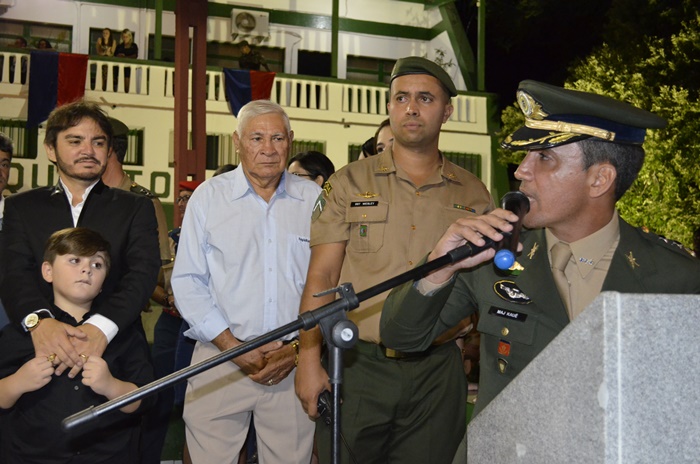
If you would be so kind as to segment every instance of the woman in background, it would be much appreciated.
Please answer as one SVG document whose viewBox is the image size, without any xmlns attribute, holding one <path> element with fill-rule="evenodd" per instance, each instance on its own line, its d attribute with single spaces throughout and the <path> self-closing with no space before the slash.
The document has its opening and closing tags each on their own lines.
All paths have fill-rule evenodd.
<svg viewBox="0 0 700 464">
<path fill-rule="evenodd" d="M 306 178 L 315 182 L 321 187 L 335 171 L 333 163 L 325 154 L 316 151 L 300 152 L 288 161 L 288 172 L 294 175 Z"/>
<path fill-rule="evenodd" d="M 113 37 L 111 29 L 105 27 L 102 32 L 102 36 L 97 39 L 96 46 L 96 51 L 99 56 L 114 56 L 117 45 L 117 41 Z M 102 65 L 102 90 L 106 91 L 107 78 L 108 72 L 108 65 Z"/>
<path fill-rule="evenodd" d="M 118 57 L 137 59 L 138 57 L 138 46 L 133 41 L 133 33 L 128 29 L 124 29 L 122 33 L 122 41 L 116 48 L 114 55 Z M 124 69 L 124 89 L 127 94 L 129 91 L 130 83 L 131 67 L 127 65 Z"/>
</svg>

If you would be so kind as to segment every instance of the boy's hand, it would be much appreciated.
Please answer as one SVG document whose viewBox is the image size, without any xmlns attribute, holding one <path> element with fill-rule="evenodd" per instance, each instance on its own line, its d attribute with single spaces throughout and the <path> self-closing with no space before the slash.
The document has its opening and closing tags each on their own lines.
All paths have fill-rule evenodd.
<svg viewBox="0 0 700 464">
<path fill-rule="evenodd" d="M 88 323 L 81 325 L 81 330 L 86 336 L 82 338 L 75 337 L 71 339 L 73 346 L 79 353 L 79 360 L 71 369 L 68 376 L 73 379 L 83 367 L 86 358 L 93 356 L 101 357 L 107 346 L 108 342 L 106 337 L 100 329 L 94 325 Z"/>
<path fill-rule="evenodd" d="M 115 379 L 111 374 L 106 363 L 103 358 L 94 355 L 88 357 L 84 363 L 82 377 L 83 378 L 82 383 L 86 386 L 90 387 L 94 392 L 109 398 L 112 396 L 113 384 Z"/>
<path fill-rule="evenodd" d="M 54 367 L 47 357 L 43 356 L 39 356 L 32 359 L 20 367 L 16 374 L 18 377 L 26 387 L 24 388 L 25 392 L 35 391 L 48 384 L 51 380 L 54 372 Z"/>
</svg>

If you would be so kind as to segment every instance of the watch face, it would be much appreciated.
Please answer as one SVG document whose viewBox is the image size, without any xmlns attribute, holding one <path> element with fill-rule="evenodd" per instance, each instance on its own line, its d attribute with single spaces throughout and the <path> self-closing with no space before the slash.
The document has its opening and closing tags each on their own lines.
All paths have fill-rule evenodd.
<svg viewBox="0 0 700 464">
<path fill-rule="evenodd" d="M 40 320 L 38 315 L 34 313 L 33 313 L 26 316 L 24 321 L 27 328 L 32 328 L 36 326 Z"/>
</svg>

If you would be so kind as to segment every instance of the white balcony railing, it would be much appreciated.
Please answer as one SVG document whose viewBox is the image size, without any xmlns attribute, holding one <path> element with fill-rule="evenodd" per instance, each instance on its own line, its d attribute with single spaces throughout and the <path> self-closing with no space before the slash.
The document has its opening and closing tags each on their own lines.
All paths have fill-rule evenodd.
<svg viewBox="0 0 700 464">
<path fill-rule="evenodd" d="M 388 100 L 388 85 L 374 85 L 328 80 L 316 80 L 278 73 L 275 79 L 271 99 L 286 108 L 327 112 L 331 114 L 354 115 L 387 115 L 386 104 Z M 109 96 L 129 98 L 149 97 L 145 105 L 173 106 L 175 68 L 171 66 L 136 60 L 110 61 L 89 58 L 86 80 L 86 92 L 99 92 L 109 101 Z M 0 95 L 28 95 L 30 56 L 26 53 L 0 52 Z M 471 125 L 486 123 L 478 119 L 477 102 L 484 97 L 465 95 L 459 95 L 452 100 L 455 110 L 449 122 Z M 220 103 L 224 109 L 227 105 L 223 72 L 218 70 L 206 70 L 206 103 Z M 125 78 L 125 72 L 130 71 L 131 75 L 128 84 Z M 474 132 L 474 126 L 470 129 L 464 128 L 466 132 Z"/>
</svg>

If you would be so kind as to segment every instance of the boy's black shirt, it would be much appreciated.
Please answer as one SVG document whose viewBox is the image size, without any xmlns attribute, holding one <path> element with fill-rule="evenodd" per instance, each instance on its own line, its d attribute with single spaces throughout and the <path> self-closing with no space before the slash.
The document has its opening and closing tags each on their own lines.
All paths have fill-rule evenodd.
<svg viewBox="0 0 700 464">
<path fill-rule="evenodd" d="M 93 392 L 91 388 L 82 384 L 82 375 L 78 374 L 73 380 L 69 378 L 66 371 L 60 376 L 54 376 L 50 382 L 39 390 L 22 395 L 13 408 L 1 412 L 4 416 L 0 420 L 0 462 L 7 464 L 52 463 L 118 463 L 137 462 L 140 412 L 154 404 L 155 396 L 144 398 L 138 410 L 130 415 L 117 410 L 104 415 L 87 425 L 85 429 L 67 432 L 61 428 L 61 420 L 88 407 L 106 402 L 106 398 Z M 119 332 L 107 347 L 103 356 L 113 377 L 142 386 L 154 380 L 149 350 L 140 322 Z M 10 324 L 0 331 L 0 379 L 14 373 L 25 363 L 36 356 L 30 334 L 16 324 Z M 69 314 L 53 305 L 52 312 L 57 320 L 77 327 L 90 317 L 90 311 L 80 324 Z"/>
</svg>

